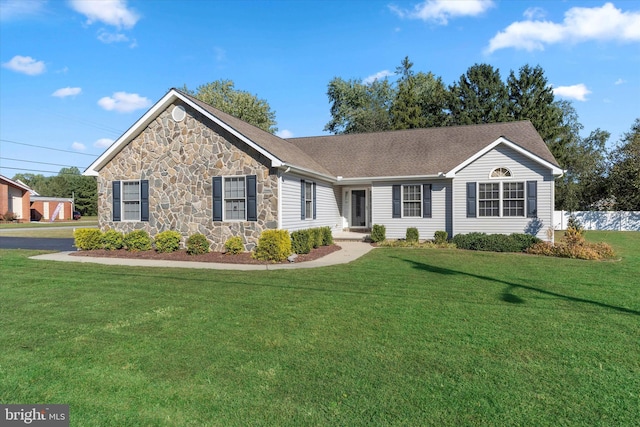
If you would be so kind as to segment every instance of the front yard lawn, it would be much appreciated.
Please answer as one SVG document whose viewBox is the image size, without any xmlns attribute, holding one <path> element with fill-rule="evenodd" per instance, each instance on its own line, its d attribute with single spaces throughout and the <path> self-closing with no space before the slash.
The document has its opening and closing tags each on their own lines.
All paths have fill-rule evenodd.
<svg viewBox="0 0 640 427">
<path fill-rule="evenodd" d="M 28 260 L 34 251 L 0 250 L 0 401 L 4 403 L 69 403 L 71 426 L 172 426 L 463 425 L 638 425 L 640 405 L 640 233 L 588 232 L 587 238 L 610 243 L 621 257 L 619 261 L 597 262 L 512 254 L 480 253 L 458 250 L 381 248 L 348 265 L 309 270 L 286 270 L 251 272 L 138 268 Z"/>
</svg>

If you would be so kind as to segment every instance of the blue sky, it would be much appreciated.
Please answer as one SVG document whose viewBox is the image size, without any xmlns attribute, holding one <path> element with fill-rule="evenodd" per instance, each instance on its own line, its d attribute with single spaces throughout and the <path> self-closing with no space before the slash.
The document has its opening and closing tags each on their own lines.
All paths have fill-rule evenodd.
<svg viewBox="0 0 640 427">
<path fill-rule="evenodd" d="M 488 63 L 500 70 L 503 79 L 526 64 L 542 66 L 557 98 L 572 100 L 587 134 L 598 127 L 611 133 L 610 145 L 614 145 L 640 115 L 640 1 L 515 1 L 511 0 L 411 1 L 316 1 L 74 0 L 0 0 L 0 174 L 10 177 L 27 171 L 52 176 L 63 166 L 86 167 L 172 87 L 195 87 L 219 79 L 233 79 L 235 87 L 265 99 L 276 113 L 280 137 L 320 135 L 330 118 L 327 86 L 332 77 L 368 79 L 392 74 L 403 58 L 408 55 L 416 71 L 432 72 L 451 85 L 475 63 Z"/>
</svg>

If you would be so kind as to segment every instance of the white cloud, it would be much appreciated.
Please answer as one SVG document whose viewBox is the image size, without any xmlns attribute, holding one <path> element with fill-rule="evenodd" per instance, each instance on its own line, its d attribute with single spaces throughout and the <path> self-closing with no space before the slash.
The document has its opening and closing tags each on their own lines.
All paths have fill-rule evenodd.
<svg viewBox="0 0 640 427">
<path fill-rule="evenodd" d="M 363 82 L 366 85 L 370 84 L 377 80 L 383 79 L 386 77 L 394 75 L 395 74 L 387 70 L 383 70 L 379 72 L 369 76 L 364 79 Z"/>
<path fill-rule="evenodd" d="M 0 21 L 8 21 L 24 17 L 39 14 L 43 9 L 48 0 L 32 0 L 28 1 L 22 0 L 0 0 Z"/>
<path fill-rule="evenodd" d="M 446 25 L 449 19 L 458 17 L 469 16 L 476 16 L 483 13 L 495 5 L 492 0 L 472 0 L 462 1 L 440 0 L 426 0 L 422 3 L 418 4 L 411 10 L 402 9 L 394 5 L 388 7 L 401 18 L 416 19 L 422 20 L 428 22 L 434 22 L 442 25 Z"/>
<path fill-rule="evenodd" d="M 527 9 L 526 9 L 523 15 L 527 20 L 539 19 L 543 18 L 547 15 L 546 14 L 545 10 L 539 7 L 531 7 Z"/>
<path fill-rule="evenodd" d="M 25 56 L 15 55 L 11 60 L 7 62 L 2 64 L 5 68 L 21 73 L 29 75 L 36 75 L 44 73 L 46 69 L 46 67 L 43 61 L 37 61 L 29 56 Z"/>
<path fill-rule="evenodd" d="M 52 96 L 62 98 L 70 96 L 74 96 L 80 94 L 81 92 L 81 88 L 77 87 L 65 87 L 67 88 L 62 88 L 55 91 L 52 95 Z"/>
<path fill-rule="evenodd" d="M 101 138 L 94 142 L 93 146 L 99 148 L 105 148 L 110 146 L 114 141 L 113 139 L 107 138 Z"/>
<path fill-rule="evenodd" d="M 616 85 L 620 85 L 626 83 L 626 80 L 622 79 L 623 78 L 619 78 L 613 83 Z"/>
<path fill-rule="evenodd" d="M 108 111 L 127 112 L 131 112 L 140 109 L 146 108 L 151 105 L 151 101 L 147 98 L 136 94 L 132 94 L 124 92 L 115 92 L 112 97 L 104 97 L 99 100 L 98 103 L 101 107 Z"/>
<path fill-rule="evenodd" d="M 624 42 L 640 41 L 640 12 L 624 12 L 617 8 L 611 3 L 607 3 L 600 7 L 589 8 L 573 7 L 566 12 L 562 23 L 556 23 L 548 21 L 534 20 L 521 21 L 512 23 L 504 30 L 495 35 L 490 41 L 486 51 L 490 53 L 503 48 L 511 48 L 529 50 L 544 50 L 545 45 L 563 42 L 577 43 L 592 40 L 614 40 Z"/>
<path fill-rule="evenodd" d="M 102 29 L 98 33 L 98 40 L 106 44 L 121 42 L 128 42 L 129 38 L 125 34 L 119 33 L 112 33 Z"/>
<path fill-rule="evenodd" d="M 128 9 L 126 0 L 71 0 L 70 5 L 75 11 L 86 16 L 89 25 L 97 21 L 109 25 L 119 28 L 124 28 L 129 29 L 134 27 L 140 17 L 134 10 Z"/>
<path fill-rule="evenodd" d="M 574 99 L 578 101 L 587 101 L 586 96 L 592 92 L 583 84 L 581 83 L 575 85 L 567 86 L 563 86 L 553 87 L 553 91 L 554 95 L 561 96 L 559 97 Z"/>
<path fill-rule="evenodd" d="M 86 146 L 84 144 L 77 142 L 73 142 L 71 146 L 72 149 L 78 151 L 84 151 L 86 150 Z"/>
<path fill-rule="evenodd" d="M 295 135 L 290 130 L 284 129 L 284 130 L 276 132 L 276 134 L 278 137 L 286 139 L 287 138 L 291 138 Z"/>
</svg>

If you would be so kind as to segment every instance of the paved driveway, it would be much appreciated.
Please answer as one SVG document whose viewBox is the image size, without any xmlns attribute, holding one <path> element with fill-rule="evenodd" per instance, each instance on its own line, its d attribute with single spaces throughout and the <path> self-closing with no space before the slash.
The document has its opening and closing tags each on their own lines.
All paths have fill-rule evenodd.
<svg viewBox="0 0 640 427">
<path fill-rule="evenodd" d="M 74 238 L 34 238 L 16 237 L 0 236 L 0 248 L 5 249 L 26 249 L 43 250 L 66 251 L 73 251 L 77 249 L 73 246 L 74 242 Z"/>
</svg>

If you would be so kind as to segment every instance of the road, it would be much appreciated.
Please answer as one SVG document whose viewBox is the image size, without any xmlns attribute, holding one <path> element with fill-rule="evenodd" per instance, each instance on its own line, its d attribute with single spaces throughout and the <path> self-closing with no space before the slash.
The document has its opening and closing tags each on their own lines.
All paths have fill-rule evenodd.
<svg viewBox="0 0 640 427">
<path fill-rule="evenodd" d="M 77 249 L 73 246 L 74 242 L 74 238 L 38 238 L 12 237 L 4 236 L 0 235 L 0 249 L 26 249 L 43 250 L 66 251 L 73 251 Z"/>
</svg>

